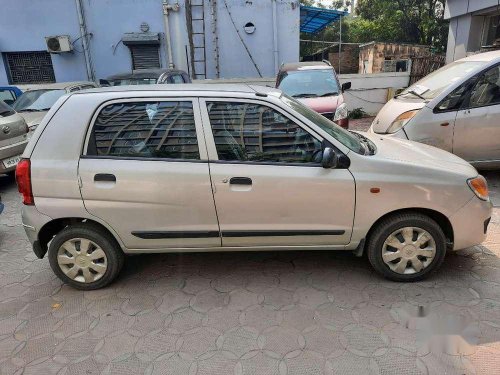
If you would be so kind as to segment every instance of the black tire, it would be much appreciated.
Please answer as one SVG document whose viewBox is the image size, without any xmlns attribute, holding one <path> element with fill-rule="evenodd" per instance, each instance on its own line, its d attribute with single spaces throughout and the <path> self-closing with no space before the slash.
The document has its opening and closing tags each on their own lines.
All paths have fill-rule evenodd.
<svg viewBox="0 0 500 375">
<path fill-rule="evenodd" d="M 91 224 L 81 223 L 68 226 L 56 235 L 50 244 L 48 251 L 48 257 L 50 265 L 53 271 L 62 281 L 76 289 L 83 290 L 95 290 L 106 286 L 112 282 L 118 275 L 123 266 L 125 257 L 123 252 L 117 242 L 111 235 L 101 228 Z M 58 263 L 57 258 L 59 249 L 65 242 L 75 238 L 82 238 L 90 240 L 99 245 L 106 255 L 107 261 L 107 268 L 103 276 L 99 279 L 91 283 L 87 283 L 76 281 L 67 276 L 61 269 Z"/>
<path fill-rule="evenodd" d="M 367 242 L 367 252 L 368 258 L 374 269 L 388 279 L 400 282 L 410 282 L 422 280 L 441 266 L 445 258 L 446 252 L 446 237 L 440 226 L 432 219 L 425 215 L 417 213 L 403 213 L 390 216 L 382 220 L 374 229 L 370 235 Z M 428 232 L 432 237 L 435 243 L 436 251 L 434 258 L 430 264 L 419 272 L 411 274 L 404 274 L 398 273 L 390 269 L 388 265 L 382 260 L 382 251 L 384 243 L 389 236 L 396 231 L 405 227 L 413 227 L 420 228 Z"/>
</svg>

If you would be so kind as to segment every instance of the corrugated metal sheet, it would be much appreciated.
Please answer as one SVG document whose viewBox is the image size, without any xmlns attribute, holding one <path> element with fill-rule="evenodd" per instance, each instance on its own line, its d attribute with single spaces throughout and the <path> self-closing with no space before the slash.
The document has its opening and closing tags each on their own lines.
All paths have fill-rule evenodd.
<svg viewBox="0 0 500 375">
<path fill-rule="evenodd" d="M 157 45 L 129 45 L 132 57 L 133 68 L 134 70 L 141 69 L 156 68 L 160 68 L 159 51 Z"/>
</svg>

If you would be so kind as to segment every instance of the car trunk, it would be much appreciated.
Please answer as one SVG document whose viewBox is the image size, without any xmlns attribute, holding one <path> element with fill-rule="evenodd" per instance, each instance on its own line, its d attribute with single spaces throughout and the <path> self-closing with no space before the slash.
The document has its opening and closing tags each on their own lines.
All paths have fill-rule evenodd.
<svg viewBox="0 0 500 375">
<path fill-rule="evenodd" d="M 11 114 L 7 113 L 2 116 L 2 112 L 0 112 L 0 148 L 23 141 L 27 132 L 27 127 L 25 122 L 23 118 L 12 110 Z"/>
</svg>

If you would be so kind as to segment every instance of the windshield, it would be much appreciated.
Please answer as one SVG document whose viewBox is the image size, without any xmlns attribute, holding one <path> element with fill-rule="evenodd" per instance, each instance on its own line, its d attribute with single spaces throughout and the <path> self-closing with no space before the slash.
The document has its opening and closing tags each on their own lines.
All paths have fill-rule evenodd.
<svg viewBox="0 0 500 375">
<path fill-rule="evenodd" d="M 302 115 L 333 137 L 349 149 L 359 154 L 365 154 L 365 149 L 358 137 L 342 128 L 298 101 L 286 95 L 282 95 L 281 99 L 286 105 Z"/>
<path fill-rule="evenodd" d="M 62 96 L 65 94 L 65 90 L 31 90 L 33 91 L 28 91 L 22 94 L 19 98 L 14 104 L 13 107 L 16 111 L 20 112 L 27 111 L 45 111 L 49 110 L 54 103 Z"/>
<path fill-rule="evenodd" d="M 134 85 L 152 84 L 156 84 L 157 80 L 156 78 L 136 78 L 132 79 L 121 79 L 109 80 L 109 84 L 112 86 Z"/>
<path fill-rule="evenodd" d="M 334 74 L 332 69 L 323 69 L 319 70 L 307 70 L 286 72 L 279 84 L 278 88 L 290 96 L 298 98 L 303 97 L 317 97 L 338 95 L 339 91 L 338 82 Z"/>
<path fill-rule="evenodd" d="M 441 93 L 448 87 L 454 83 L 462 80 L 471 72 L 482 66 L 486 65 L 489 62 L 481 61 L 462 61 L 464 62 L 457 61 L 449 64 L 439 69 L 428 75 L 402 92 L 399 96 L 412 95 L 411 91 L 421 96 L 426 100 L 433 99 Z"/>
</svg>

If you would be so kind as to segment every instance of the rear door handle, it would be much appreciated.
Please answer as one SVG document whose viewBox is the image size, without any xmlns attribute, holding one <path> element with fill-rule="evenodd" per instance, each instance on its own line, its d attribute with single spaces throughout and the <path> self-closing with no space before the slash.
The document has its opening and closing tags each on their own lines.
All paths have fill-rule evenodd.
<svg viewBox="0 0 500 375">
<path fill-rule="evenodd" d="M 106 174 L 102 173 L 104 174 L 96 174 L 94 177 L 94 181 L 97 182 L 116 182 L 116 176 L 112 174 Z"/>
<path fill-rule="evenodd" d="M 247 177 L 232 177 L 229 182 L 234 185 L 252 185 L 252 179 Z"/>
</svg>

